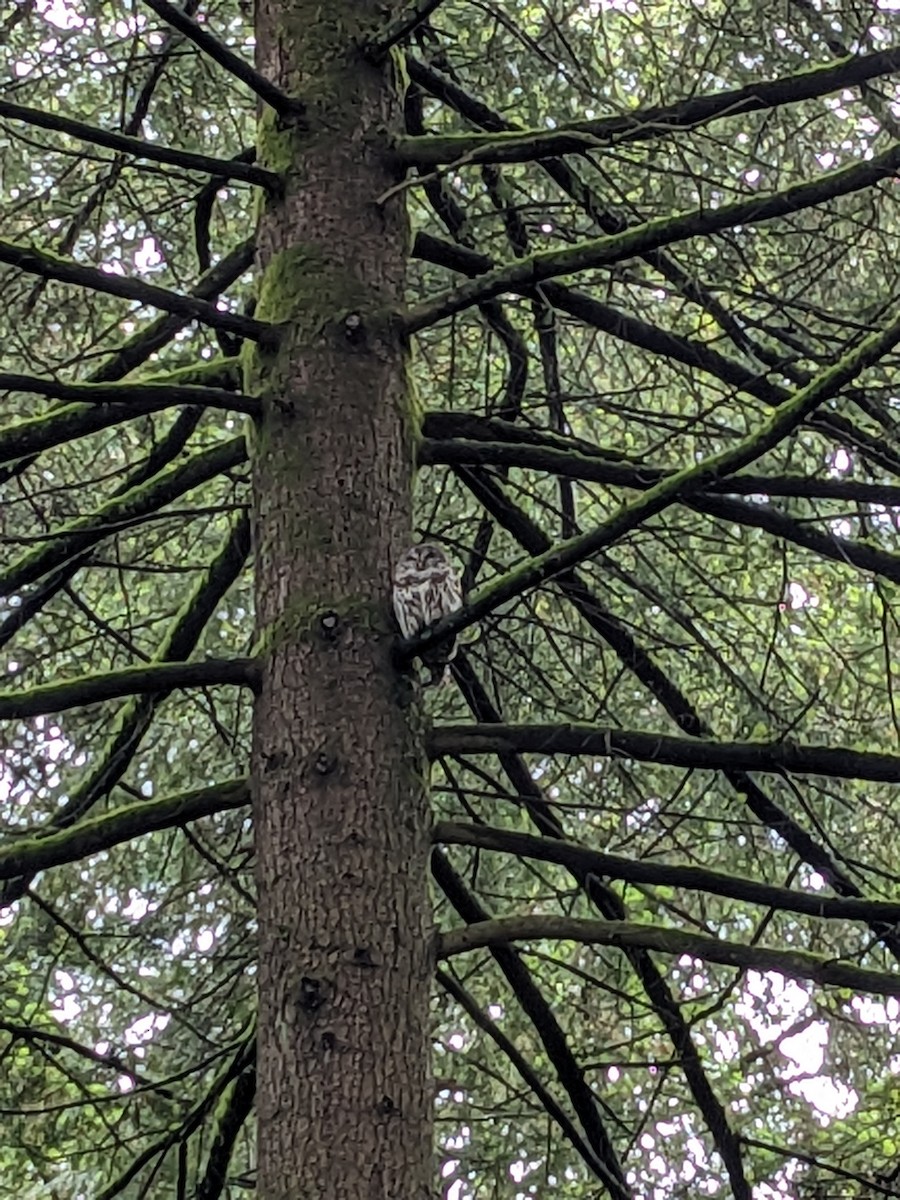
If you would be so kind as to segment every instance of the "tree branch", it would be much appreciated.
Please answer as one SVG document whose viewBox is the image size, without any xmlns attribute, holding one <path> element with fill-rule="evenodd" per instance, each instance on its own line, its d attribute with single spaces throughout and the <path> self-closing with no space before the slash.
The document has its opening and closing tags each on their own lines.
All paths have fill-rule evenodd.
<svg viewBox="0 0 900 1200">
<path fill-rule="evenodd" d="M 436 843 L 465 845 L 559 864 L 569 869 L 579 879 L 587 872 L 631 883 L 691 890 L 718 895 L 782 911 L 799 913 L 821 919 L 900 922 L 900 901 L 884 901 L 834 897 L 770 885 L 700 867 L 637 860 L 589 849 L 571 842 L 482 825 L 472 825 L 451 821 L 439 821 L 431 833 Z"/>
<path fill-rule="evenodd" d="M 630 316 L 613 307 L 601 303 L 586 293 L 549 281 L 541 285 L 540 292 L 552 306 L 601 331 L 655 355 L 661 355 L 703 372 L 768 404 L 778 406 L 790 398 L 790 391 L 713 349 L 708 343 L 680 336 Z M 859 429 L 846 419 L 832 411 L 811 416 L 808 424 L 845 444 L 858 448 L 871 461 L 890 471 L 900 471 L 900 460 L 892 455 L 883 439 Z M 495 269 L 494 261 L 487 256 L 419 232 L 414 242 L 414 254 L 422 259 L 474 277 Z M 513 289 L 516 294 L 529 295 L 534 290 L 523 285 Z M 588 454 L 597 448 L 586 444 Z"/>
<path fill-rule="evenodd" d="M 557 578 L 557 585 L 588 627 L 613 649 L 623 666 L 630 671 L 657 701 L 679 729 L 692 738 L 717 738 L 713 727 L 633 636 L 629 628 L 605 606 L 574 570 Z M 862 898 L 859 887 L 837 862 L 747 771 L 727 770 L 723 774 L 757 819 L 785 841 L 798 858 L 820 873 L 840 896 Z M 550 540 L 536 524 L 480 473 L 465 470 L 462 474 L 463 482 L 498 523 L 531 554 L 538 554 L 550 546 Z M 503 754 L 499 759 L 507 773 L 515 769 L 514 786 L 520 795 L 530 796 L 537 786 L 521 759 L 515 754 Z M 694 1073 L 694 1086 L 703 1089 L 705 1077 L 698 1061 L 688 1061 L 694 1053 L 690 1040 L 682 1035 L 675 1039 L 686 1070 Z M 900 940 L 892 923 L 871 921 L 870 929 L 895 956 L 900 960 Z M 562 838 L 563 834 L 557 820 L 529 806 L 541 834 Z M 479 721 L 501 722 L 499 717 L 484 700 L 474 713 Z M 454 672 L 458 677 L 466 656 L 458 653 Z M 620 917 L 618 912 L 604 911 L 602 915 Z M 725 1145 L 725 1151 L 733 1156 L 734 1146 Z M 710 1110 L 711 1129 L 716 1127 Z"/>
<path fill-rule="evenodd" d="M 139 695 L 118 708 L 108 726 L 109 734 L 105 745 L 92 756 L 91 764 L 68 790 L 68 794 L 51 820 L 52 831 L 68 828 L 83 817 L 99 799 L 110 794 L 128 767 L 159 706 L 169 696 L 166 691 Z M 155 656 L 157 662 L 184 662 L 194 652 L 209 619 L 242 569 L 250 550 L 250 519 L 244 512 L 233 525 L 219 553 L 213 558 L 203 576 L 181 606 Z M 0 907 L 22 897 L 31 882 L 30 875 L 21 875 L 7 881 L 0 891 Z M 36 602 L 55 594 L 52 584 L 57 582 L 52 575 L 36 598 L 32 594 L 16 612 L 32 615 Z M 11 635 L 4 622 L 0 627 L 0 640 Z M 50 831 L 41 830 L 42 837 Z"/>
<path fill-rule="evenodd" d="M 859 502 L 900 505 L 900 487 L 841 480 L 816 480 L 801 476 L 736 476 L 714 482 L 707 491 L 687 502 L 692 509 L 718 519 L 759 528 L 839 562 L 844 562 L 900 583 L 900 557 L 880 548 L 808 527 L 768 504 L 752 504 L 708 494 L 712 493 L 761 494 L 844 499 Z M 545 470 L 561 476 L 624 486 L 642 491 L 672 474 L 659 468 L 627 465 L 608 459 L 599 449 L 591 456 L 580 450 L 561 450 L 554 446 L 464 440 L 434 441 L 426 439 L 419 444 L 419 463 L 488 464 Z"/>
<path fill-rule="evenodd" d="M 692 769 L 759 771 L 818 775 L 829 777 L 900 783 L 900 756 L 859 751 L 841 747 L 798 745 L 788 741 L 729 743 L 575 723 L 554 725 L 447 725 L 434 727 L 426 740 L 432 759 L 445 754 L 499 754 L 511 751 L 523 753 L 585 755 L 623 758 Z"/>
<path fill-rule="evenodd" d="M 139 408 L 144 404 L 158 405 L 168 396 L 171 405 L 192 404 L 257 415 L 261 410 L 258 398 L 222 388 L 171 383 L 109 383 L 105 384 L 67 383 L 57 380 L 0 372 L 0 389 L 34 394 L 81 404 L 108 405 L 119 402 L 123 407 L 134 404 L 134 412 L 152 410 Z"/>
<path fill-rule="evenodd" d="M 746 466 L 779 443 L 797 425 L 867 366 L 877 361 L 900 340 L 900 318 L 884 330 L 867 336 L 854 348 L 778 408 L 756 431 L 724 450 L 663 479 L 594 530 L 564 542 L 511 571 L 478 592 L 464 607 L 402 644 L 400 654 L 412 657 L 429 645 L 458 632 L 509 601 L 597 553 L 673 503 L 693 495 L 722 478 Z"/>
<path fill-rule="evenodd" d="M 505 292 L 533 286 L 552 277 L 613 264 L 688 238 L 706 235 L 738 225 L 751 225 L 797 212 L 873 185 L 894 175 L 900 165 L 900 145 L 895 145 L 870 160 L 825 173 L 820 179 L 801 183 L 766 197 L 755 196 L 715 209 L 692 211 L 644 222 L 618 234 L 587 240 L 575 246 L 539 252 L 501 267 L 413 306 L 407 314 L 406 327 L 411 333 L 422 330 L 455 313 Z"/>
<path fill-rule="evenodd" d="M 246 461 L 246 440 L 241 436 L 215 445 L 122 494 L 112 496 L 93 513 L 74 521 L 41 539 L 41 544 L 12 564 L 0 578 L 0 595 L 11 595 L 112 534 L 148 514 L 156 512 L 183 494 Z"/>
<path fill-rule="evenodd" d="M 400 10 L 382 30 L 368 41 L 362 50 L 366 57 L 375 62 L 382 60 L 393 46 L 403 41 L 432 15 L 444 0 L 412 0 L 400 6 Z"/>
<path fill-rule="evenodd" d="M 19 605 L 7 607 L 5 615 L 0 621 L 0 648 L 4 645 L 55 596 L 68 585 L 76 573 L 90 561 L 90 550 L 68 556 L 42 576 L 39 586 L 19 595 Z M 148 456 L 136 465 L 113 491 L 111 499 L 118 498 L 144 486 L 151 478 L 181 456 L 202 415 L 202 409 L 190 407 L 182 410 Z M 16 464 L 16 470 L 31 464 L 32 460 L 23 460 Z"/>
<path fill-rule="evenodd" d="M 250 802 L 249 783 L 240 779 L 174 795 L 124 806 L 108 813 L 84 820 L 64 830 L 38 831 L 25 836 L 17 835 L 0 846 L 0 879 L 9 880 L 22 876 L 32 877 L 38 871 L 76 861 L 149 833 L 181 825 L 215 813 L 244 806 Z"/>
<path fill-rule="evenodd" d="M 570 123 L 551 130 L 523 130 L 477 134 L 406 136 L 396 139 L 394 152 L 401 163 L 426 169 L 448 164 L 515 163 L 609 147 L 613 145 L 660 137 L 678 130 L 697 128 L 717 119 L 776 107 L 826 95 L 900 69 L 900 49 L 893 48 L 870 54 L 849 56 L 841 61 L 820 66 L 784 78 L 754 82 L 743 87 L 644 109 L 622 115 Z"/>
<path fill-rule="evenodd" d="M 664 976 L 646 950 L 631 947 L 624 952 L 657 1018 L 671 1041 L 689 1087 L 726 1168 L 735 1200 L 750 1200 L 750 1187 L 745 1176 L 740 1145 L 724 1108 L 713 1088 L 691 1035 L 690 1027 Z M 513 751 L 498 756 L 501 766 L 534 825 L 545 838 L 566 840 L 558 814 L 546 799 L 539 784 L 521 756 Z M 471 711 L 480 722 L 501 723 L 501 717 L 471 666 L 465 652 L 461 651 L 454 660 L 453 674 Z M 625 920 L 626 910 L 621 898 L 594 872 L 579 876 L 579 884 L 588 900 L 604 918 L 617 921 Z M 460 912 L 464 920 L 484 920 L 487 914 Z M 599 608 L 594 617 L 599 621 Z"/>
<path fill-rule="evenodd" d="M 238 1137 L 251 1115 L 255 1099 L 257 1078 L 255 1063 L 251 1063 L 228 1086 L 216 1107 L 214 1115 L 214 1123 L 204 1171 L 197 1183 L 193 1200 L 217 1200 L 226 1188 L 228 1170 Z"/>
<path fill-rule="evenodd" d="M 40 416 L 18 420 L 0 429 L 0 464 L 13 462 L 124 422 L 138 416 L 181 405 L 193 405 L 254 414 L 259 411 L 259 403 L 254 397 L 210 387 L 176 386 L 160 384 L 67 384 L 24 376 L 0 373 L 0 388 L 77 401 Z"/>
<path fill-rule="evenodd" d="M 0 116 L 22 121 L 32 126 L 66 134 L 83 141 L 110 149 L 133 157 L 175 166 L 225 179 L 236 179 L 259 186 L 274 195 L 280 192 L 282 184 L 279 176 L 267 169 L 232 159 L 222 160 L 205 155 L 173 149 L 121 133 L 102 130 L 60 114 L 31 108 L 0 99 Z"/>
<path fill-rule="evenodd" d="M 289 97 L 242 58 L 233 52 L 206 29 L 166 0 L 143 0 L 156 14 L 200 48 L 205 54 L 246 85 L 285 120 L 299 121 L 305 115 L 305 105 L 299 100 Z"/>
<path fill-rule="evenodd" d="M 100 1192 L 95 1193 L 94 1200 L 116 1200 L 148 1164 L 165 1155 L 171 1147 L 179 1143 L 186 1143 L 210 1113 L 216 1111 L 222 1097 L 228 1094 L 229 1085 L 247 1071 L 254 1064 L 256 1051 L 256 1033 L 254 1028 L 243 1040 L 239 1048 L 226 1066 L 216 1077 L 205 1091 L 201 1099 L 158 1138 L 139 1152 L 113 1181 Z"/>
<path fill-rule="evenodd" d="M 132 695 L 186 688 L 231 685 L 256 689 L 259 675 L 257 660 L 250 658 L 236 658 L 227 660 L 209 659 L 202 662 L 149 664 L 98 675 L 86 675 L 69 680 L 42 685 L 26 690 L 0 692 L 0 720 L 24 719 Z"/>
<path fill-rule="evenodd" d="M 437 982 L 450 994 L 478 1027 L 491 1039 L 517 1072 L 550 1118 L 554 1121 L 591 1170 L 596 1172 L 597 1162 L 594 1152 L 586 1142 L 577 1126 L 544 1085 L 538 1072 L 532 1066 L 528 1059 L 487 1014 L 464 987 L 449 973 L 439 968 L 435 972 Z"/>
<path fill-rule="evenodd" d="M 752 504 L 717 496 L 704 495 L 688 502 L 691 508 L 715 519 L 762 529 L 774 536 L 813 551 L 816 555 L 855 567 L 900 583 L 900 556 L 861 541 L 856 541 L 823 531 L 796 520 L 787 514 L 768 504 Z"/>
<path fill-rule="evenodd" d="M 155 319 L 125 341 L 107 362 L 88 376 L 88 381 L 96 383 L 117 381 L 147 360 L 151 354 L 165 346 L 187 322 L 185 318 L 168 314 Z M 201 276 L 189 290 L 189 295 L 204 300 L 214 300 L 226 288 L 236 281 L 253 263 L 255 252 L 255 240 L 251 238 L 238 245 Z"/>
<path fill-rule="evenodd" d="M 530 1021 L 584 1130 L 591 1154 L 590 1165 L 597 1176 L 602 1179 L 614 1200 L 629 1200 L 632 1194 L 603 1120 L 597 1099 L 585 1079 L 584 1072 L 576 1060 L 556 1014 L 520 955 L 508 945 L 491 946 L 491 955 L 510 986 L 523 1011 Z M 435 848 L 431 855 L 431 869 L 436 882 L 460 917 L 474 927 L 494 924 L 478 899 L 470 892 L 444 853 Z"/>
<path fill-rule="evenodd" d="M 122 298 L 195 320 L 214 328 L 224 329 L 256 342 L 271 343 L 277 335 L 276 327 L 246 316 L 221 310 L 211 303 L 135 279 L 129 279 L 91 268 L 38 249 L 0 240 L 0 261 L 40 277 L 75 285 Z"/>
<path fill-rule="evenodd" d="M 662 927 L 629 922 L 603 921 L 542 914 L 516 916 L 485 921 L 438 935 L 436 950 L 438 958 L 446 958 L 475 949 L 509 944 L 514 941 L 547 939 L 573 941 L 584 944 L 642 948 L 676 956 L 687 955 L 742 970 L 773 971 L 790 978 L 880 995 L 900 996 L 900 976 L 853 966 L 804 951 L 783 951 L 760 946 L 746 946 L 716 938 Z"/>
<path fill-rule="evenodd" d="M 574 479 L 601 483 L 643 491 L 673 473 L 664 468 L 617 459 L 614 451 L 573 440 L 566 447 L 560 435 L 544 429 L 530 429 L 508 422 L 464 412 L 431 412 L 424 415 L 418 454 L 418 465 L 487 465 L 546 471 Z M 712 483 L 703 495 L 723 494 L 745 496 L 797 497 L 812 500 L 835 500 L 900 507 L 900 486 L 797 474 L 771 475 L 741 473 Z"/>
</svg>

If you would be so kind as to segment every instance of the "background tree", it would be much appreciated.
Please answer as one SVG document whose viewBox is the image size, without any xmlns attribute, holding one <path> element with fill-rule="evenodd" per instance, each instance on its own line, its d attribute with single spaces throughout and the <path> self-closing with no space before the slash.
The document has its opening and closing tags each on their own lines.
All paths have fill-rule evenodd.
<svg viewBox="0 0 900 1200">
<path fill-rule="evenodd" d="M 0 431 L 0 640 L 9 656 L 3 693 L 2 1042 L 3 1181 L 25 1197 L 288 1197 L 651 1196 L 900 1195 L 896 1124 L 898 716 L 893 688 L 900 455 L 896 423 L 898 68 L 890 3 L 523 3 L 263 0 L 257 5 L 25 1 L 2 21 L 8 78 L 0 97 L 5 425 Z M 413 537 L 441 542 L 464 566 L 465 609 L 401 646 L 390 621 L 390 567 Z M 451 632 L 462 636 L 451 686 L 421 693 L 411 656 Z"/>
</svg>

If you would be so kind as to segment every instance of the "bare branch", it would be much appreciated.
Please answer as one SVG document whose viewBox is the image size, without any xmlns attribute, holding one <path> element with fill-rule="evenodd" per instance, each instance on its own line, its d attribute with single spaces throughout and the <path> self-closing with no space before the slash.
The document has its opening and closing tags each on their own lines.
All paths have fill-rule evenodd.
<svg viewBox="0 0 900 1200">
<path fill-rule="evenodd" d="M 575 723 L 554 725 L 450 725 L 434 727 L 428 738 L 428 750 L 433 759 L 445 754 L 466 754 L 520 752 L 621 758 L 693 769 L 787 772 L 894 783 L 900 783 L 900 756 L 858 751 L 842 747 L 801 745 L 786 741 L 736 743 L 686 738 Z"/>
<path fill-rule="evenodd" d="M 551 130 L 528 130 L 474 134 L 411 136 L 398 138 L 393 151 L 402 163 L 428 169 L 445 164 L 515 163 L 609 147 L 613 145 L 664 136 L 674 131 L 697 128 L 717 119 L 786 105 L 835 92 L 900 69 L 900 49 L 893 48 L 870 54 L 856 55 L 783 78 L 754 82 L 743 87 L 640 110 L 618 116 L 570 123 Z"/>
<path fill-rule="evenodd" d="M 68 790 L 66 797 L 52 817 L 49 827 L 41 830 L 41 836 L 72 826 L 119 782 L 132 760 L 159 706 L 168 696 L 166 690 L 138 695 L 117 709 L 114 720 L 108 723 L 109 735 L 107 742 L 93 754 L 90 766 Z M 193 654 L 210 617 L 242 569 L 250 550 L 250 523 L 248 514 L 244 512 L 234 524 L 222 547 L 177 614 L 155 656 L 155 662 L 183 662 Z M 0 626 L 0 644 L 25 623 L 56 591 L 69 576 L 67 569 L 46 580 L 37 594 L 31 593 L 14 613 L 18 621 L 7 618 Z M 31 874 L 9 878 L 0 890 L 0 907 L 22 897 L 30 886 Z M 72 571 L 81 561 L 77 558 Z"/>
<path fill-rule="evenodd" d="M 494 919 L 444 933 L 438 937 L 437 952 L 438 958 L 446 958 L 478 948 L 506 945 L 513 941 L 562 940 L 624 948 L 637 947 L 676 956 L 687 955 L 742 970 L 777 971 L 787 977 L 879 995 L 900 996 L 900 976 L 845 964 L 826 957 L 799 950 L 783 951 L 760 946 L 747 946 L 717 938 L 663 927 L 629 922 L 606 921 L 540 914 Z"/>
<path fill-rule="evenodd" d="M 258 664 L 253 658 L 236 658 L 227 660 L 210 659 L 203 662 L 150 664 L 97 675 L 81 676 L 68 681 L 51 683 L 26 690 L 0 692 L 0 720 L 22 719 L 59 712 L 72 708 L 127 696 L 185 688 L 229 685 L 256 688 L 258 679 Z"/>
<path fill-rule="evenodd" d="M 213 328 L 223 329 L 257 342 L 270 342 L 276 337 L 275 327 L 246 316 L 221 310 L 211 303 L 138 280 L 125 278 L 88 267 L 38 249 L 0 240 L 0 261 L 40 277 L 80 286 L 158 308 L 166 312 L 196 320 Z"/>
<path fill-rule="evenodd" d="M 664 468 L 624 461 L 613 450 L 572 439 L 565 439 L 552 431 L 529 428 L 492 417 L 482 417 L 470 412 L 428 412 L 423 419 L 423 438 L 418 447 L 418 465 L 490 465 L 547 471 L 564 477 L 613 485 L 644 491 L 672 473 Z M 712 483 L 705 493 L 747 496 L 797 497 L 813 500 L 835 500 L 900 507 L 900 486 L 852 479 L 826 478 L 797 474 L 774 475 L 741 473 Z"/>
<path fill-rule="evenodd" d="M 834 897 L 775 886 L 701 867 L 638 860 L 592 850 L 566 841 L 482 825 L 473 825 L 443 820 L 432 829 L 435 843 L 467 845 L 558 864 L 568 868 L 580 879 L 586 872 L 627 882 L 691 890 L 718 895 L 782 911 L 800 913 L 820 919 L 878 921 L 894 924 L 900 921 L 900 901 L 885 901 Z"/>
<path fill-rule="evenodd" d="M 735 1200 L 750 1200 L 750 1188 L 746 1180 L 740 1146 L 726 1110 L 719 1099 L 705 1070 L 697 1047 L 692 1039 L 690 1027 L 665 977 L 648 952 L 639 948 L 625 950 L 625 955 L 652 1009 L 671 1041 L 689 1087 L 725 1165 Z M 522 802 L 527 814 L 544 837 L 565 840 L 558 812 L 546 799 L 542 790 L 522 756 L 515 752 L 499 756 L 499 763 Z M 502 723 L 500 715 L 462 650 L 456 657 L 454 675 L 469 707 L 479 722 Z M 604 918 L 618 921 L 625 920 L 626 910 L 622 898 L 592 871 L 579 877 L 579 884 L 585 896 Z M 487 916 L 468 911 L 459 913 L 466 920 L 484 920 Z M 498 947 L 491 952 L 498 962 L 501 951 Z M 435 851 L 432 856 L 432 863 L 439 857 Z"/>
<path fill-rule="evenodd" d="M 121 133 L 103 130 L 57 113 L 31 108 L 0 99 L 0 116 L 22 121 L 32 126 L 63 133 L 88 143 L 108 148 L 135 158 L 158 162 L 226 179 L 235 179 L 259 186 L 273 195 L 281 191 L 281 181 L 278 175 L 266 169 L 234 159 L 222 160 L 201 154 L 174 149 Z"/>
<path fill-rule="evenodd" d="M 229 49 L 206 29 L 166 0 L 145 0 L 146 4 L 160 17 L 199 47 L 205 54 L 246 85 L 283 118 L 298 120 L 305 114 L 305 105 L 300 101 L 287 96 L 279 88 L 256 71 L 254 67 Z"/>
<path fill-rule="evenodd" d="M 201 1099 L 191 1108 L 162 1135 L 135 1155 L 117 1178 L 108 1186 L 95 1194 L 95 1200 L 114 1200 L 122 1194 L 128 1185 L 148 1164 L 163 1156 L 177 1143 L 187 1143 L 209 1114 L 216 1112 L 222 1100 L 228 1093 L 230 1083 L 253 1067 L 256 1051 L 256 1033 L 255 1026 L 243 1040 L 241 1046 L 228 1064 L 217 1076 L 203 1094 Z"/>
<path fill-rule="evenodd" d="M 216 1107 L 214 1114 L 214 1122 L 204 1170 L 196 1185 L 194 1200 L 217 1200 L 222 1195 L 228 1181 L 228 1171 L 238 1138 L 251 1116 L 256 1094 L 256 1065 L 251 1062 L 228 1086 Z"/>
</svg>

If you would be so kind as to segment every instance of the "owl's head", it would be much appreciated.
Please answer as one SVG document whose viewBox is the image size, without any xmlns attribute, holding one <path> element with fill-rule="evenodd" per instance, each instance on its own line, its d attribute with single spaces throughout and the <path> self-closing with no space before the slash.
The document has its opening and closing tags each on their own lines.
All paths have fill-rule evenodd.
<svg viewBox="0 0 900 1200">
<path fill-rule="evenodd" d="M 398 560 L 395 569 L 394 574 L 397 579 L 414 574 L 427 574 L 433 571 L 445 571 L 449 565 L 448 557 L 443 548 L 436 544 L 430 543 L 421 543 L 411 547 L 402 554 Z"/>
</svg>

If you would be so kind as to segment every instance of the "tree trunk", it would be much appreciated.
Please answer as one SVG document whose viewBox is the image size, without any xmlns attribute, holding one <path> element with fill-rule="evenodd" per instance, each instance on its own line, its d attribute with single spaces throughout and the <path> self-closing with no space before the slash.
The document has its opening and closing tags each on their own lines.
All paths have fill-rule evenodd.
<svg viewBox="0 0 900 1200">
<path fill-rule="evenodd" d="M 419 1200 L 429 1194 L 432 1173 L 429 1002 L 431 959 L 427 863 L 429 822 L 421 711 L 391 666 L 390 576 L 392 563 L 410 541 L 415 429 L 400 322 L 409 233 L 401 196 L 377 203 L 398 180 L 385 152 L 388 134 L 398 126 L 400 103 L 389 62 L 382 69 L 365 63 L 352 46 L 377 24 L 383 5 L 364 0 L 258 0 L 257 60 L 260 71 L 306 104 L 306 120 L 285 126 L 268 111 L 260 118 L 259 161 L 287 178 L 283 200 L 269 200 L 258 225 L 259 317 L 283 326 L 277 350 L 258 348 L 248 361 L 248 382 L 265 403 L 254 452 L 257 621 L 264 669 L 254 720 L 253 776 L 259 917 L 258 1195 L 261 1200 Z"/>
</svg>

